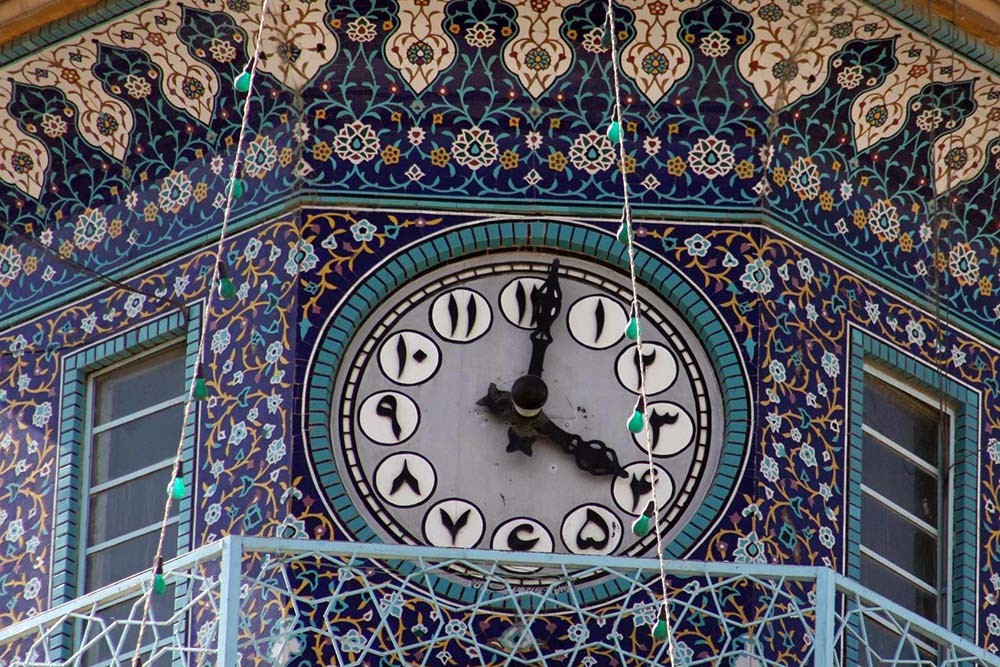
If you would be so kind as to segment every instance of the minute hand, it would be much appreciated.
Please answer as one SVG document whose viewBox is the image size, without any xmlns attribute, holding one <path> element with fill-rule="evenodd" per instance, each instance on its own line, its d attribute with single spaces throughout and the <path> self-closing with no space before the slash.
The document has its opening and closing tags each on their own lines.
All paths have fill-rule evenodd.
<svg viewBox="0 0 1000 667">
<path fill-rule="evenodd" d="M 549 269 L 549 274 L 533 298 L 535 327 L 530 336 L 532 344 L 532 350 L 528 374 L 541 377 L 543 370 L 544 359 L 547 348 L 552 341 L 551 326 L 561 311 L 562 295 L 558 275 L 559 259 L 554 259 Z"/>
<path fill-rule="evenodd" d="M 571 455 L 580 469 L 593 475 L 612 475 L 620 477 L 628 476 L 620 464 L 615 451 L 599 440 L 584 440 L 578 435 L 569 433 L 554 424 L 545 414 L 541 412 L 536 419 L 534 425 L 535 431 L 540 435 L 547 438 L 561 447 L 566 453 Z"/>
</svg>

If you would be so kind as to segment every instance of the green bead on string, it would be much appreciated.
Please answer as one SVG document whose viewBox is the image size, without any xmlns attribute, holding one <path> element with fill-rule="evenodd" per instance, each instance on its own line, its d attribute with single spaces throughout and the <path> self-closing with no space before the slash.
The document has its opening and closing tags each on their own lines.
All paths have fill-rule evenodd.
<svg viewBox="0 0 1000 667">
<path fill-rule="evenodd" d="M 649 534 L 654 520 L 655 506 L 651 500 L 647 505 L 641 515 L 634 520 L 631 526 L 632 532 L 638 537 L 644 537 Z"/>
<path fill-rule="evenodd" d="M 636 341 L 641 333 L 641 325 L 637 317 L 631 317 L 625 329 L 625 335 L 628 339 Z"/>
<path fill-rule="evenodd" d="M 234 178 L 230 181 L 229 190 L 230 196 L 234 199 L 238 199 L 244 196 L 246 189 L 245 181 L 241 178 Z"/>
<path fill-rule="evenodd" d="M 199 365 L 196 371 L 193 390 L 193 398 L 198 401 L 202 401 L 206 399 L 208 395 L 208 389 L 201 366 Z"/>
<path fill-rule="evenodd" d="M 612 121 L 608 126 L 606 132 L 607 137 L 611 142 L 616 144 L 621 141 L 621 127 L 619 121 Z"/>
<path fill-rule="evenodd" d="M 163 572 L 163 557 L 158 557 L 153 571 L 154 575 L 153 580 L 153 593 L 157 595 L 161 595 L 165 593 L 167 589 L 166 581 Z"/>
<path fill-rule="evenodd" d="M 640 410 L 635 410 L 627 422 L 627 427 L 630 432 L 637 435 L 643 431 L 645 424 L 645 418 L 643 414 Z"/>
<path fill-rule="evenodd" d="M 183 472 L 181 462 L 178 460 L 175 470 L 175 474 L 170 486 L 170 495 L 172 499 L 177 500 L 183 499 L 187 494 L 187 489 L 183 477 Z"/>
<path fill-rule="evenodd" d="M 221 297 L 225 299 L 233 299 L 237 294 L 234 283 L 229 276 L 224 263 L 220 260 L 217 264 L 217 270 L 219 279 L 218 286 L 218 292 Z"/>
<path fill-rule="evenodd" d="M 234 86 L 235 90 L 241 93 L 246 93 L 250 91 L 251 77 L 249 70 L 245 69 L 234 79 Z"/>
<path fill-rule="evenodd" d="M 652 633 L 654 640 L 658 641 L 662 641 L 666 639 L 668 635 L 668 627 L 666 619 L 660 618 L 654 626 Z"/>
</svg>

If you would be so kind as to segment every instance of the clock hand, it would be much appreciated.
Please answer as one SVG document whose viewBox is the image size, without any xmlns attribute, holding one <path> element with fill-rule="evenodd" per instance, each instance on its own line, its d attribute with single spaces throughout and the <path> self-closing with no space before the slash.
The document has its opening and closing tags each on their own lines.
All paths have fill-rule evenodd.
<svg viewBox="0 0 1000 667">
<path fill-rule="evenodd" d="M 509 392 L 500 390 L 495 383 L 491 383 L 487 394 L 476 403 L 486 408 L 495 416 L 509 424 L 515 424 L 508 429 L 507 452 L 520 451 L 530 456 L 535 434 L 545 437 L 561 447 L 563 451 L 573 456 L 579 468 L 594 475 L 613 475 L 624 478 L 629 476 L 619 463 L 616 453 L 601 440 L 584 441 L 580 436 L 568 433 L 556 425 L 539 409 L 529 414 L 518 404 L 515 391 Z"/>
<path fill-rule="evenodd" d="M 625 478 L 629 476 L 620 464 L 615 451 L 599 440 L 585 440 L 578 435 L 569 433 L 554 424 L 544 413 L 540 413 L 534 420 L 534 427 L 538 434 L 549 439 L 562 448 L 564 452 L 573 456 L 577 465 L 580 469 L 593 475 L 612 475 Z"/>
<path fill-rule="evenodd" d="M 541 378 L 546 350 L 552 341 L 551 326 L 560 313 L 562 304 L 562 292 L 560 287 L 558 274 L 559 260 L 555 258 L 550 266 L 548 276 L 532 298 L 535 328 L 530 335 L 532 346 L 531 358 L 527 374 Z"/>
</svg>

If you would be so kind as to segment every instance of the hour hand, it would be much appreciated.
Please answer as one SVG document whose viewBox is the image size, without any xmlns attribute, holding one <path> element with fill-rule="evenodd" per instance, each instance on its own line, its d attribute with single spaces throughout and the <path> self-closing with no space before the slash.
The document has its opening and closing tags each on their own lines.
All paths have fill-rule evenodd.
<svg viewBox="0 0 1000 667">
<path fill-rule="evenodd" d="M 549 274 L 532 299 L 535 327 L 530 336 L 532 344 L 532 350 L 528 373 L 541 378 L 546 349 L 552 341 L 551 326 L 560 313 L 562 304 L 562 292 L 560 287 L 558 274 L 559 260 L 555 258 L 549 268 Z"/>
<path fill-rule="evenodd" d="M 624 478 L 629 476 L 619 462 L 616 453 L 601 440 L 585 440 L 578 435 L 569 433 L 557 426 L 543 414 L 536 419 L 535 428 L 537 433 L 551 440 L 562 448 L 564 452 L 573 456 L 577 466 L 582 470 L 596 476 L 611 475 Z"/>
</svg>

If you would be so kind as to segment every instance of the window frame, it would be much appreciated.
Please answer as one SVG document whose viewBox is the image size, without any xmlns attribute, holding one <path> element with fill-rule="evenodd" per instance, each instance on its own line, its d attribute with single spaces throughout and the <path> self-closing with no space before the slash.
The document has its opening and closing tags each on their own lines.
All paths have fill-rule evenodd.
<svg viewBox="0 0 1000 667">
<path fill-rule="evenodd" d="M 89 461 L 91 412 L 93 408 L 90 394 L 94 377 L 171 345 L 182 344 L 185 361 L 185 390 L 194 380 L 200 333 L 201 307 L 196 304 L 187 308 L 187 318 L 180 311 L 153 319 L 65 356 L 62 366 L 59 441 L 57 459 L 56 507 L 50 581 L 51 602 L 53 606 L 72 600 L 84 590 L 86 554 L 86 517 L 89 498 Z M 192 508 L 196 506 L 196 485 L 191 482 L 192 493 L 177 501 L 178 533 L 177 553 L 182 554 L 192 547 Z M 196 430 L 199 410 L 194 410 L 183 426 L 182 466 L 190 481 L 194 474 Z M 63 646 L 71 648 L 67 637 Z"/>
<path fill-rule="evenodd" d="M 847 538 L 844 542 L 846 574 L 860 583 L 861 555 L 861 537 L 863 418 L 865 375 L 869 373 L 936 409 L 943 404 L 949 417 L 951 434 L 945 454 L 948 458 L 944 465 L 938 463 L 939 487 L 946 496 L 940 506 L 946 514 L 938 520 L 938 547 L 944 557 L 939 564 L 938 589 L 940 616 L 936 623 L 973 642 L 977 634 L 976 592 L 978 585 L 977 559 L 979 460 L 981 456 L 980 446 L 981 400 L 978 392 L 935 367 L 915 358 L 868 331 L 852 325 L 848 401 L 849 421 L 846 501 L 847 505 Z"/>
<path fill-rule="evenodd" d="M 162 526 L 162 520 L 95 544 L 88 537 L 90 505 L 93 494 L 105 491 L 151 473 L 170 469 L 175 459 L 169 458 L 95 485 L 90 483 L 92 459 L 95 438 L 100 434 L 116 427 L 177 405 L 183 405 L 192 379 L 185 368 L 185 378 L 178 395 L 94 427 L 97 402 L 97 383 L 104 377 L 173 348 L 179 348 L 181 357 L 187 357 L 182 339 L 175 338 L 137 351 L 134 355 L 86 373 L 85 424 L 81 456 L 80 503 L 80 531 L 78 535 L 78 547 L 79 565 L 77 569 L 76 589 L 80 594 L 87 593 L 87 561 L 91 555 L 156 531 Z M 177 554 L 183 553 L 182 547 L 189 547 L 180 536 L 183 513 L 190 510 L 190 503 L 174 502 L 172 516 L 166 521 L 168 525 L 178 524 Z M 166 501 L 166 486 L 163 490 L 163 505 Z M 189 471 L 189 467 L 185 465 L 185 471 Z"/>
</svg>

